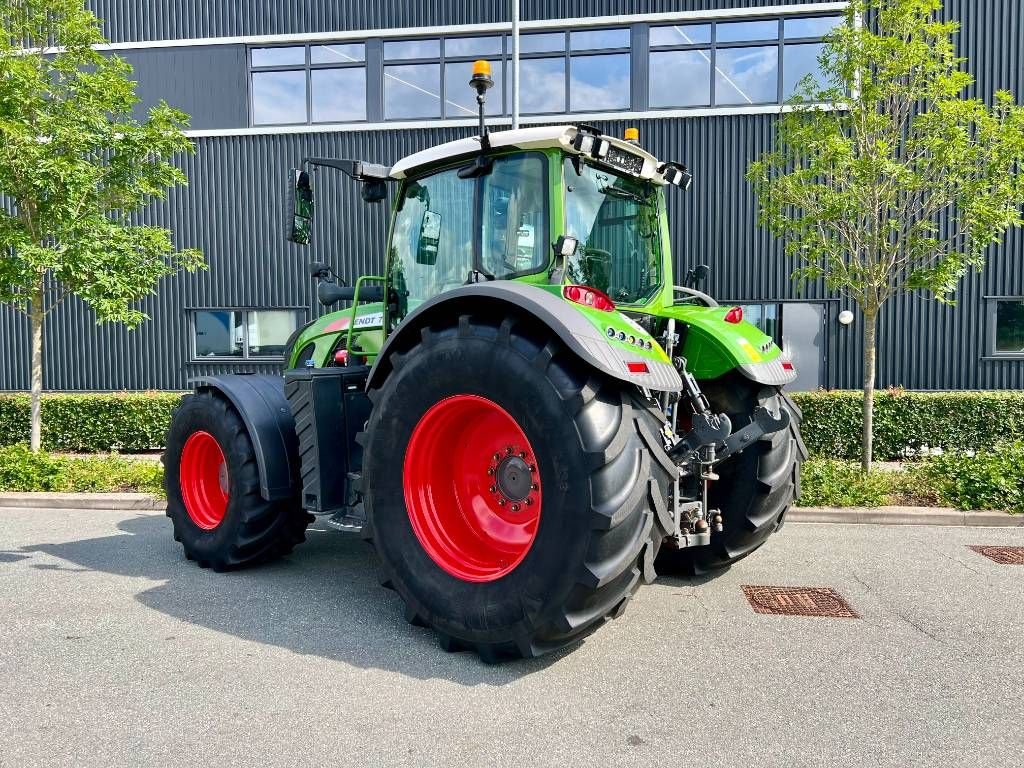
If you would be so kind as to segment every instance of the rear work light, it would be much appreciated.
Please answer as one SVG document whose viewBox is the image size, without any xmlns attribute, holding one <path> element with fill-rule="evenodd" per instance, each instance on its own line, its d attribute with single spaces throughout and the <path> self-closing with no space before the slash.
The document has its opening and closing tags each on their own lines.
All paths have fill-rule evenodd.
<svg viewBox="0 0 1024 768">
<path fill-rule="evenodd" d="M 568 285 L 563 288 L 563 296 L 568 300 L 574 303 L 604 311 L 615 311 L 615 305 L 611 298 L 601 291 L 587 286 L 575 285 Z"/>
<path fill-rule="evenodd" d="M 738 306 L 735 306 L 728 310 L 723 318 L 725 322 L 736 324 L 740 323 L 743 319 L 743 312 L 742 308 Z"/>
</svg>

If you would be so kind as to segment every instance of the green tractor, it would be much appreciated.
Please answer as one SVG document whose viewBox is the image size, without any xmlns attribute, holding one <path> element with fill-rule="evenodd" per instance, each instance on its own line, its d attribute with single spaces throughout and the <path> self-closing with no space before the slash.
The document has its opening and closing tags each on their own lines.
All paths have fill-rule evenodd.
<svg viewBox="0 0 1024 768">
<path fill-rule="evenodd" d="M 535 656 L 570 644 L 623 610 L 639 585 L 666 571 L 706 572 L 725 567 L 758 548 L 779 526 L 798 492 L 799 464 L 807 456 L 798 431 L 799 411 L 781 391 L 797 374 L 772 339 L 696 287 L 707 268 L 693 268 L 682 286 L 674 285 L 665 197 L 689 186 L 690 174 L 681 163 L 658 161 L 630 136 L 621 141 L 583 124 L 487 133 L 481 114 L 489 76 L 483 62 L 472 77 L 481 107 L 480 133 L 411 155 L 389 168 L 359 161 L 312 158 L 293 174 L 288 213 L 289 239 L 308 244 L 314 207 L 310 168 L 338 169 L 361 184 L 363 200 L 377 203 L 395 186 L 384 273 L 344 283 L 326 263 L 311 265 L 322 304 L 351 303 L 301 328 L 287 344 L 285 377 L 245 375 L 202 377 L 173 416 L 165 455 L 168 514 L 187 557 L 217 571 L 258 563 L 291 552 L 316 514 L 336 529 L 361 533 L 378 555 L 385 585 L 398 591 L 410 622 L 435 629 L 445 650 L 475 650 L 485 661 Z"/>
</svg>

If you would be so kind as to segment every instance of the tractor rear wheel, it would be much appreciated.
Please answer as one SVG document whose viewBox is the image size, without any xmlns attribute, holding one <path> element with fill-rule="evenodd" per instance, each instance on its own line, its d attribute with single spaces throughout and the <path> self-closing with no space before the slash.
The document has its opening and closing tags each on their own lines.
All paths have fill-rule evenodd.
<svg viewBox="0 0 1024 768">
<path fill-rule="evenodd" d="M 699 383 L 714 411 L 727 413 L 735 431 L 749 423 L 755 406 L 764 406 L 774 413 L 786 410 L 790 417 L 790 424 L 786 429 L 765 436 L 742 452 L 728 458 L 714 468 L 720 479 L 709 484 L 708 508 L 721 510 L 724 531 L 712 534 L 710 545 L 679 550 L 662 549 L 657 566 L 660 573 L 705 573 L 727 567 L 753 552 L 782 526 L 786 513 L 799 495 L 800 464 L 807 457 L 799 431 L 801 415 L 799 409 L 777 387 L 765 387 L 737 374 L 730 374 L 719 379 Z"/>
<path fill-rule="evenodd" d="M 375 407 L 361 440 L 365 446 L 363 486 L 367 520 L 363 533 L 379 553 L 385 585 L 393 587 L 405 602 L 407 621 L 435 629 L 445 650 L 473 650 L 489 663 L 507 657 L 533 657 L 570 643 L 622 611 L 642 580 L 654 579 L 653 562 L 669 524 L 666 502 L 672 465 L 661 443 L 659 418 L 636 389 L 584 366 L 545 330 L 522 318 L 466 314 L 448 324 L 423 329 L 418 345 L 392 353 L 390 374 L 370 395 Z"/>
<path fill-rule="evenodd" d="M 305 530 L 313 518 L 300 507 L 297 499 L 270 502 L 262 498 L 254 449 L 242 418 L 227 401 L 208 392 L 186 396 L 173 414 L 164 455 L 167 514 L 173 522 L 175 539 L 181 542 L 187 558 L 218 572 L 263 562 L 286 554 L 305 539 Z"/>
</svg>

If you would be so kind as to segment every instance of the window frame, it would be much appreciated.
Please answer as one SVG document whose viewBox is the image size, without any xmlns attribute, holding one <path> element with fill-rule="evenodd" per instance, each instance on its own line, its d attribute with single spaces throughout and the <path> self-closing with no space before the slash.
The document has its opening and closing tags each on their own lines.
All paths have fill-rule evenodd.
<svg viewBox="0 0 1024 768">
<path fill-rule="evenodd" d="M 1018 302 L 1024 304 L 1024 295 L 1018 296 L 986 296 L 986 330 L 987 328 L 984 359 L 993 360 L 1024 360 L 1024 351 L 1012 352 L 1002 352 L 997 350 L 998 312 L 998 302 Z"/>
<path fill-rule="evenodd" d="M 263 306 L 197 306 L 187 307 L 189 332 L 189 347 L 188 364 L 215 363 L 221 364 L 228 363 L 242 364 L 255 362 L 264 363 L 284 362 L 284 355 L 251 355 L 249 337 L 250 313 L 267 312 L 292 312 L 296 320 L 296 328 L 301 328 L 307 323 L 308 307 L 292 306 L 273 307 Z M 221 355 L 199 356 L 197 350 L 197 336 L 196 315 L 201 312 L 231 312 L 244 314 L 242 356 Z"/>
</svg>

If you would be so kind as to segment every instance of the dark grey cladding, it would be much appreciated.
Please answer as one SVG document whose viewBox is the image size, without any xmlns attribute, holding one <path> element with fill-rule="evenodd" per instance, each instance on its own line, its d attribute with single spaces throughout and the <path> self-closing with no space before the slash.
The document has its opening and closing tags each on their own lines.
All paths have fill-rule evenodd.
<svg viewBox="0 0 1024 768">
<path fill-rule="evenodd" d="M 192 183 L 146 213 L 147 220 L 173 228 L 178 245 L 202 247 L 209 259 L 209 271 L 164 280 L 143 307 L 153 318 L 131 333 L 117 326 L 97 326 L 90 312 L 71 301 L 52 315 L 47 334 L 46 387 L 57 390 L 184 388 L 188 376 L 242 370 L 273 371 L 274 365 L 190 363 L 190 307 L 303 307 L 311 318 L 319 311 L 305 266 L 308 261 L 328 260 L 345 276 L 382 271 L 388 205 L 366 206 L 351 181 L 322 172 L 315 178 L 319 211 L 313 245 L 305 250 L 284 241 L 281 207 L 288 170 L 306 155 L 334 155 L 390 163 L 407 154 L 469 133 L 469 128 L 434 128 L 411 130 L 198 138 L 196 155 L 183 161 Z M 634 121 L 605 121 L 600 127 L 619 134 L 626 125 L 638 125 L 643 144 L 660 157 L 688 162 L 696 177 L 690 193 L 669 192 L 674 257 L 678 271 L 701 261 L 713 267 L 708 289 L 723 300 L 828 300 L 828 387 L 860 386 L 860 322 L 842 329 L 835 320 L 843 305 L 817 285 L 798 293 L 789 276 L 795 264 L 784 257 L 780 245 L 755 223 L 755 201 L 743 174 L 750 159 L 770 147 L 775 116 L 753 115 Z M 991 253 L 985 271 L 964 278 L 955 308 L 910 295 L 891 302 L 882 317 L 878 384 L 920 389 L 1024 387 L 1024 361 L 986 359 L 986 295 L 1024 296 L 1024 231 L 1014 230 Z M 96 0 L 90 4 L 110 20 L 110 33 L 117 39 L 191 37 L 493 21 L 507 19 L 507 2 L 400 3 L 396 2 L 191 2 Z M 964 23 L 959 44 L 978 80 L 978 95 L 1007 87 L 1024 100 L 1024 18 L 1018 0 L 947 0 L 947 12 Z M 601 15 L 679 9 L 767 6 L 768 2 L 627 2 L 623 0 L 523 0 L 523 18 Z M 5 306 L 0 311 L 0 390 L 28 387 L 28 334 L 24 319 Z M 238 110 L 237 92 L 219 79 L 208 94 L 192 94 L 195 104 L 214 99 L 218 109 Z M 215 126 L 219 113 L 196 109 L 195 126 Z"/>
</svg>

